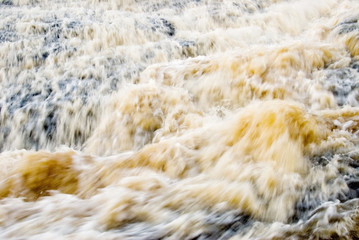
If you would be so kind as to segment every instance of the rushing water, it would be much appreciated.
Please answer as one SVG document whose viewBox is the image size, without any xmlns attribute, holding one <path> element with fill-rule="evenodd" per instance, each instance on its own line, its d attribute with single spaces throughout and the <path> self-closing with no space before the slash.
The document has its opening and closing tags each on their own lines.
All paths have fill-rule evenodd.
<svg viewBox="0 0 359 240">
<path fill-rule="evenodd" d="M 359 1 L 353 0 L 76 0 L 0 0 L 0 239 L 272 239 L 359 239 Z"/>
</svg>

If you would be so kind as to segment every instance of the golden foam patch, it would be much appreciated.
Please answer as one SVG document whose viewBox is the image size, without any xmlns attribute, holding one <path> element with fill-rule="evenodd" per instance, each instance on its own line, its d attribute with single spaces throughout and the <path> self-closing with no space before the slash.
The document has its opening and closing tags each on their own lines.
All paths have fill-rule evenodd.
<svg viewBox="0 0 359 240">
<path fill-rule="evenodd" d="M 348 50 L 353 57 L 355 57 L 359 55 L 359 38 L 358 34 L 352 34 L 345 40 L 345 44 Z"/>
<path fill-rule="evenodd" d="M 2 184 L 0 194 L 1 197 L 13 196 L 18 197 L 24 197 L 29 200 L 35 200 L 40 197 L 48 195 L 50 190 L 57 190 L 64 193 L 73 194 L 77 191 L 78 181 L 78 172 L 72 166 L 73 162 L 72 157 L 74 153 L 73 152 L 59 153 L 37 152 L 26 154 L 24 157 L 9 173 L 8 179 Z"/>
<path fill-rule="evenodd" d="M 325 136 L 325 128 L 321 127 L 315 117 L 309 114 L 299 105 L 277 100 L 253 104 L 241 111 L 236 120 L 236 125 L 231 125 L 231 129 L 228 129 L 231 133 L 225 143 L 229 146 L 234 148 L 237 153 L 239 153 L 252 161 L 269 161 L 274 163 L 278 168 L 282 168 L 287 171 L 300 171 L 304 170 L 304 155 L 309 153 L 309 146 L 313 143 L 319 143 Z"/>
</svg>

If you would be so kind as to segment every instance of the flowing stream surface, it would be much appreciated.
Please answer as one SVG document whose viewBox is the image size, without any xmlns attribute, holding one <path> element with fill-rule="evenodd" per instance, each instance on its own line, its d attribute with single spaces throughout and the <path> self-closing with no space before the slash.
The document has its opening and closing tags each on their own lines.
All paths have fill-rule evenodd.
<svg viewBox="0 0 359 240">
<path fill-rule="evenodd" d="M 359 239 L 359 0 L 56 0 L 0 0 L 0 239 L 65 239 L 93 240 L 142 239 L 202 239 Z"/>
</svg>

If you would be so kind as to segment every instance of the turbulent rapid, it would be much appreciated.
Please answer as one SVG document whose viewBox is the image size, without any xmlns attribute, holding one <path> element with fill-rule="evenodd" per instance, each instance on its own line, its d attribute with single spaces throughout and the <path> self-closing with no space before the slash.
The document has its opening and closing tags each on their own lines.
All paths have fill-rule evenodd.
<svg viewBox="0 0 359 240">
<path fill-rule="evenodd" d="M 200 239 L 359 239 L 359 2 L 355 0 L 151 0 L 0 0 L 0 239 Z"/>
</svg>

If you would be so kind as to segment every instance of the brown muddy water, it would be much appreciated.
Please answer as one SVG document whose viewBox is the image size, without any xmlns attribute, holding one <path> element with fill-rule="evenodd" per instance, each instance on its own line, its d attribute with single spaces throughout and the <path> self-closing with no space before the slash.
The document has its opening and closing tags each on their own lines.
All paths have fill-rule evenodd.
<svg viewBox="0 0 359 240">
<path fill-rule="evenodd" d="M 233 239 L 359 239 L 359 0 L 150 0 L 0 0 L 0 239 L 110 239 Z"/>
</svg>

